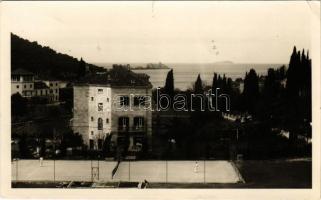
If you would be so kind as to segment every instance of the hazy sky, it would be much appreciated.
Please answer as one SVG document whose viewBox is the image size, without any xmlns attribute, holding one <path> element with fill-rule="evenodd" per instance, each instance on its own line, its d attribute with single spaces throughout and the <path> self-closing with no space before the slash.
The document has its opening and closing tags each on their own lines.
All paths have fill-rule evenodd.
<svg viewBox="0 0 321 200">
<path fill-rule="evenodd" d="M 22 37 L 52 48 L 58 51 L 78 58 L 82 57 L 88 62 L 123 62 L 199 62 L 213 62 L 226 60 L 244 63 L 288 63 L 294 44 L 299 48 L 310 49 L 311 27 L 310 21 L 311 7 L 307 2 L 161 2 L 97 2 L 31 2 L 27 3 L 15 2 L 6 2 L 2 11 L 10 23 L 10 31 Z"/>
</svg>

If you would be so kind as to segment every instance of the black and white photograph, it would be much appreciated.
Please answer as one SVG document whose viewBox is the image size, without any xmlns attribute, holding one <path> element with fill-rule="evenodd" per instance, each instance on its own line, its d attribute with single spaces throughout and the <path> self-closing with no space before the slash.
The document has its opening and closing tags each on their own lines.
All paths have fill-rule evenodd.
<svg viewBox="0 0 321 200">
<path fill-rule="evenodd" d="M 5 155 L 6 175 L 9 181 L 7 188 L 13 193 L 22 189 L 35 190 L 53 189 L 66 192 L 87 189 L 100 192 L 117 191 L 121 192 L 143 190 L 140 194 L 156 191 L 188 191 L 210 191 L 212 200 L 225 189 L 241 191 L 244 199 L 247 191 L 259 191 L 263 189 L 272 196 L 275 189 L 285 189 L 284 197 L 294 191 L 315 191 L 295 198 L 313 199 L 320 198 L 320 59 L 320 1 L 203 1 L 199 2 L 193 1 L 62 1 L 8 2 L 0 2 L 2 38 L 1 74 L 6 69 L 6 75 L 2 74 L 1 99 L 7 102 L 1 106 L 9 112 L 1 112 L 2 127 L 9 126 L 1 131 L 1 144 L 5 144 L 1 155 Z M 206 193 L 196 199 L 206 198 Z"/>
</svg>

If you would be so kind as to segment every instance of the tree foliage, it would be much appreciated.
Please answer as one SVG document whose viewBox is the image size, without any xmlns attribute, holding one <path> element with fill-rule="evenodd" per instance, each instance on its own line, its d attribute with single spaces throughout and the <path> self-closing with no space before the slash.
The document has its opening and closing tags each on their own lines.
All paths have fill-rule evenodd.
<svg viewBox="0 0 321 200">
<path fill-rule="evenodd" d="M 89 70 L 92 72 L 101 71 L 105 71 L 105 69 L 91 64 L 87 64 L 81 59 L 80 61 L 75 58 L 68 55 L 60 53 L 46 46 L 42 46 L 35 42 L 31 42 L 18 36 L 14 34 L 11 34 L 11 64 L 12 70 L 22 68 L 34 73 L 37 76 L 42 79 L 52 79 L 65 80 L 69 81 L 74 80 L 80 75 L 84 75 L 84 67 L 88 66 Z"/>
<path fill-rule="evenodd" d="M 200 74 L 198 74 L 197 78 L 194 85 L 194 90 L 195 94 L 203 94 L 204 90 L 204 87 L 203 82 L 200 76 Z"/>
<path fill-rule="evenodd" d="M 171 69 L 168 73 L 166 79 L 165 85 L 164 88 L 164 93 L 165 93 L 171 96 L 172 98 L 174 94 L 174 82 L 173 69 Z"/>
<path fill-rule="evenodd" d="M 12 116 L 22 116 L 22 115 L 26 114 L 27 110 L 27 100 L 24 98 L 18 93 L 11 95 L 11 108 Z"/>
</svg>

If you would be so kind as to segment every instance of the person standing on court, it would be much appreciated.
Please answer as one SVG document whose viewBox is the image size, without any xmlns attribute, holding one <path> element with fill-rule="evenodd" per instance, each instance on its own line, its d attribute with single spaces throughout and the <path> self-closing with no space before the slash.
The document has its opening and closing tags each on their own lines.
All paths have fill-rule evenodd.
<svg viewBox="0 0 321 200">
<path fill-rule="evenodd" d="M 40 167 L 44 166 L 43 165 L 43 157 L 40 157 L 39 164 L 40 162 Z"/>
<path fill-rule="evenodd" d="M 195 163 L 194 172 L 197 173 L 198 171 L 199 165 L 197 161 Z"/>
</svg>

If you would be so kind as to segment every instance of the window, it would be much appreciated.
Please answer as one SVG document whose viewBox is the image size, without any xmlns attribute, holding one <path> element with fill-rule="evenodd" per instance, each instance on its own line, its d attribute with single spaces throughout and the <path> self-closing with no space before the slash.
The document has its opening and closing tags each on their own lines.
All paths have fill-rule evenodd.
<svg viewBox="0 0 321 200">
<path fill-rule="evenodd" d="M 19 85 L 17 85 L 16 88 L 19 88 Z"/>
<path fill-rule="evenodd" d="M 94 101 L 94 97 L 91 97 L 91 101 Z"/>
<path fill-rule="evenodd" d="M 109 118 L 106 118 L 106 123 L 109 123 Z"/>
<path fill-rule="evenodd" d="M 98 111 L 103 111 L 103 103 L 98 103 Z"/>
<path fill-rule="evenodd" d="M 95 132 L 91 131 L 91 135 L 94 135 L 94 133 Z"/>
<path fill-rule="evenodd" d="M 129 106 L 129 97 L 127 96 L 121 96 L 120 99 L 120 105 L 123 106 Z"/>
<path fill-rule="evenodd" d="M 103 89 L 98 89 L 98 93 L 103 93 Z"/>
<path fill-rule="evenodd" d="M 24 85 L 24 88 L 26 88 L 26 85 Z"/>
<path fill-rule="evenodd" d="M 94 149 L 94 142 L 91 138 L 89 142 L 91 143 L 89 143 L 89 147 L 91 150 Z"/>
<path fill-rule="evenodd" d="M 58 89 L 55 89 L 56 93 L 58 93 Z"/>
<path fill-rule="evenodd" d="M 58 86 L 58 83 L 54 84 L 57 86 Z"/>
<path fill-rule="evenodd" d="M 101 149 L 102 147 L 102 139 L 98 139 L 98 149 Z"/>
<path fill-rule="evenodd" d="M 144 106 L 145 104 L 145 97 L 143 96 L 135 96 L 134 99 L 134 106 L 139 106 L 140 105 Z"/>
<path fill-rule="evenodd" d="M 120 130 L 128 129 L 129 127 L 129 118 L 127 117 L 120 117 L 118 122 L 118 126 Z"/>
<path fill-rule="evenodd" d="M 135 129 L 140 129 L 144 127 L 144 118 L 142 117 L 134 117 L 134 125 Z"/>
<path fill-rule="evenodd" d="M 91 121 L 94 121 L 94 117 L 91 117 Z"/>
<path fill-rule="evenodd" d="M 20 77 L 17 75 L 13 75 L 12 78 L 13 81 L 19 81 Z"/>
<path fill-rule="evenodd" d="M 43 95 L 43 91 L 41 89 L 40 91 L 40 95 Z"/>
<path fill-rule="evenodd" d="M 31 76 L 24 76 L 23 79 L 25 81 L 32 81 L 33 77 Z"/>
<path fill-rule="evenodd" d="M 50 88 L 50 94 L 54 93 L 53 92 L 52 88 L 51 90 Z"/>
<path fill-rule="evenodd" d="M 32 84 L 30 84 L 30 88 L 32 88 Z"/>
<path fill-rule="evenodd" d="M 54 86 L 52 85 L 54 84 L 50 83 L 50 87 Z"/>
<path fill-rule="evenodd" d="M 103 122 L 102 118 L 98 118 L 98 130 L 103 130 Z"/>
<path fill-rule="evenodd" d="M 109 102 L 109 98 L 107 98 L 107 102 Z"/>
</svg>

